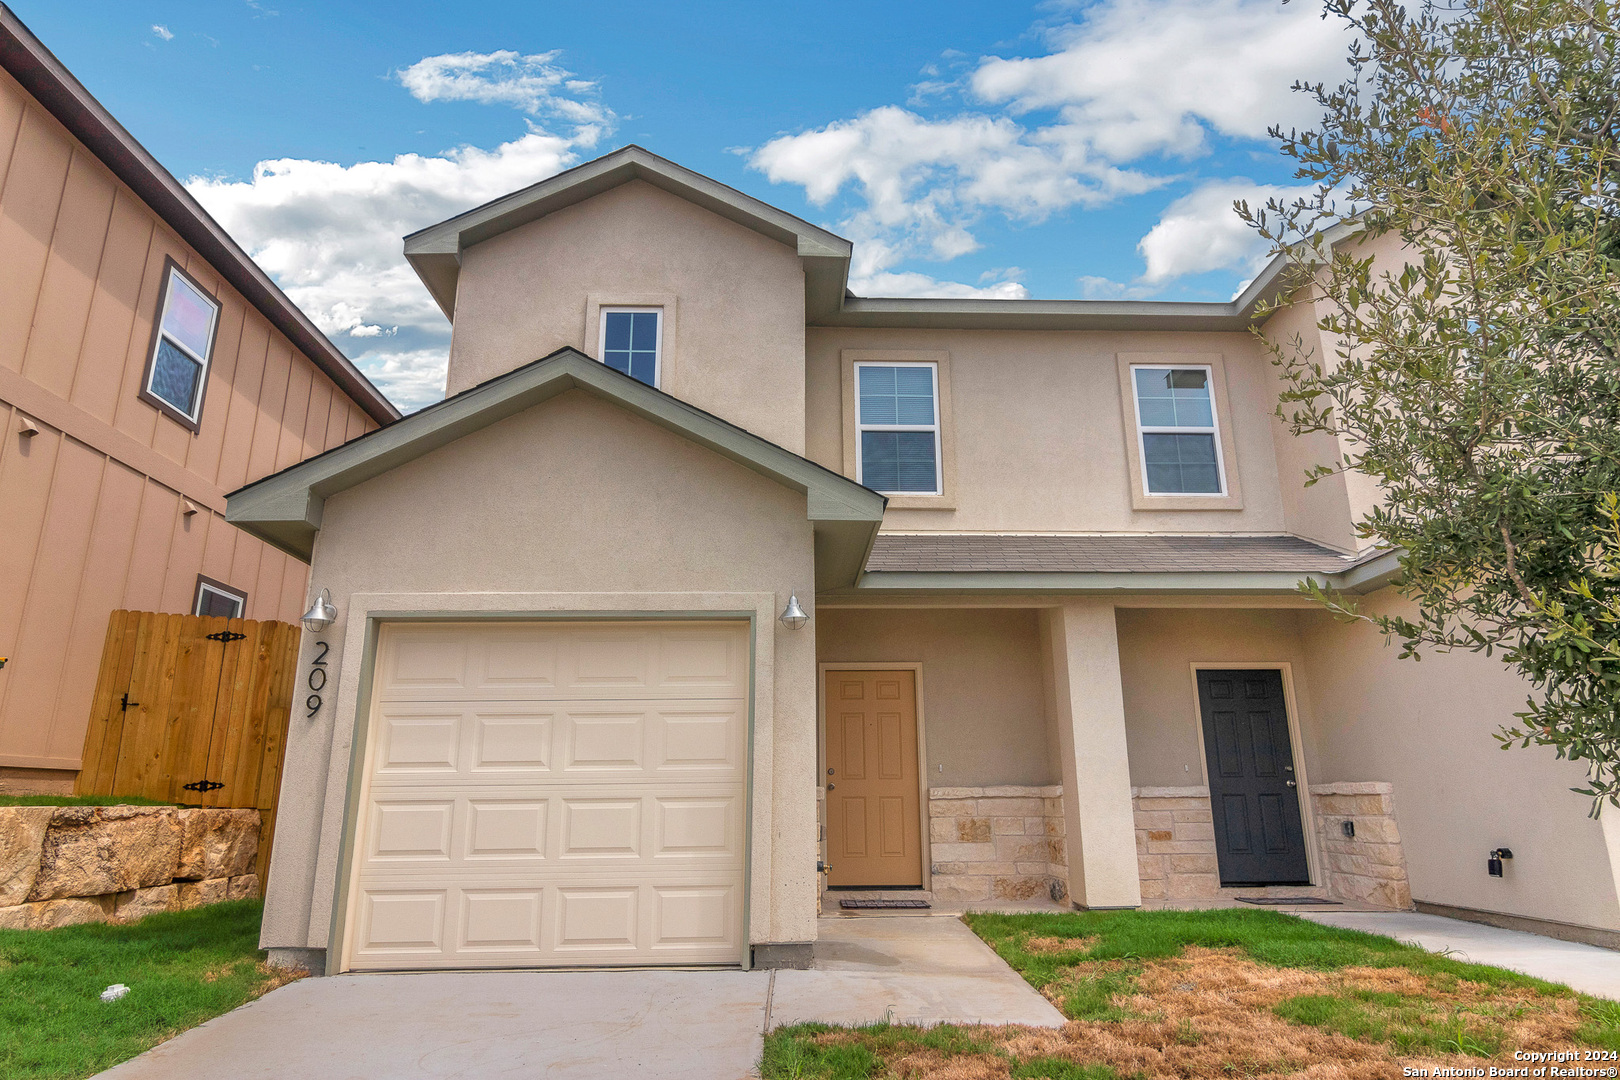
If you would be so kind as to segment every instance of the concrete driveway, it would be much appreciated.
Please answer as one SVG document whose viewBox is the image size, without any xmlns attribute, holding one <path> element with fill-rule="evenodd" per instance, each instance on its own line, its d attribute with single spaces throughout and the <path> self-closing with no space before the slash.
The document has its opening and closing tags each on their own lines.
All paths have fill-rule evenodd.
<svg viewBox="0 0 1620 1080">
<path fill-rule="evenodd" d="M 887 1019 L 916 1023 L 979 1022 L 1062 1026 L 1063 1017 L 954 917 L 823 918 L 814 971 L 658 970 L 571 972 L 467 972 L 351 975 L 301 980 L 179 1036 L 105 1073 L 106 1080 L 172 1080 L 176 1077 L 217 1076 L 241 1080 L 505 1080 L 580 1080 L 630 1076 L 661 1080 L 730 1080 L 755 1075 L 765 1030 L 804 1020 L 849 1023 Z"/>
</svg>

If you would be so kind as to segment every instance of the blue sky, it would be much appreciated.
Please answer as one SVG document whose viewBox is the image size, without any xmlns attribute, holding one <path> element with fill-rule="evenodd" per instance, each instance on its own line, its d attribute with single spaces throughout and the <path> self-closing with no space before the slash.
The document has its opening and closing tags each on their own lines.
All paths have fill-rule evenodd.
<svg viewBox="0 0 1620 1080">
<path fill-rule="evenodd" d="M 1348 40 L 1307 0 L 1094 0 L 1088 3 L 567 3 L 288 3 L 275 0 L 172 2 L 9 0 L 28 25 L 403 408 L 418 407 L 440 396 L 449 328 L 398 254 L 401 235 L 632 141 L 855 240 L 852 286 L 861 295 L 958 295 L 1228 300 L 1264 254 L 1229 210 L 1234 196 L 1263 200 L 1295 183 L 1264 132 L 1271 122 L 1309 124 L 1315 110 L 1288 87 L 1296 77 L 1339 80 Z"/>
</svg>

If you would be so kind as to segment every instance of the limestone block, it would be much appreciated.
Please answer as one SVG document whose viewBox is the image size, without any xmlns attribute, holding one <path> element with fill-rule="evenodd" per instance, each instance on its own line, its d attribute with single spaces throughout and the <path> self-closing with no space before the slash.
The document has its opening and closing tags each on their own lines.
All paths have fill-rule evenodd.
<svg viewBox="0 0 1620 1080">
<path fill-rule="evenodd" d="M 195 882 L 183 882 L 178 884 L 178 906 L 180 910 L 187 910 L 206 905 L 221 902 L 228 898 L 228 879 L 216 878 Z"/>
<path fill-rule="evenodd" d="M 118 921 L 133 921 L 157 912 L 176 910 L 179 904 L 178 886 L 169 884 L 118 894 L 115 900 L 114 915 Z"/>
<path fill-rule="evenodd" d="M 1167 895 L 1167 881 L 1163 879 L 1145 879 L 1140 882 L 1140 894 L 1143 899 L 1165 899 Z"/>
<path fill-rule="evenodd" d="M 1017 797 L 1022 798 L 1040 798 L 1047 789 L 1039 787 L 1008 785 L 988 786 L 981 789 L 981 798 Z"/>
<path fill-rule="evenodd" d="M 1169 829 L 1155 829 L 1146 831 L 1146 838 L 1150 843 L 1157 842 L 1165 842 L 1173 840 L 1173 832 Z"/>
<path fill-rule="evenodd" d="M 1218 896 L 1220 887 L 1218 875 L 1213 874 L 1185 874 L 1171 876 L 1168 880 L 1167 897 L 1175 899 L 1202 898 L 1212 898 Z"/>
<path fill-rule="evenodd" d="M 1178 854 L 1169 856 L 1170 870 L 1171 874 L 1212 874 L 1218 872 L 1217 856 L 1213 854 L 1202 854 L 1194 855 Z"/>
<path fill-rule="evenodd" d="M 1138 854 L 1145 854 L 1147 851 L 1148 843 L 1147 832 L 1139 830 L 1135 833 L 1136 839 L 1136 847 Z"/>
<path fill-rule="evenodd" d="M 1394 820 L 1386 817 L 1363 817 L 1353 819 L 1355 827 L 1356 839 L 1368 842 L 1391 844 L 1400 843 L 1399 831 Z"/>
<path fill-rule="evenodd" d="M 941 801 L 937 799 L 931 798 L 928 805 L 928 813 L 931 818 L 955 818 L 964 812 L 971 812 L 971 803 L 965 811 L 963 805 L 956 801 Z"/>
<path fill-rule="evenodd" d="M 1144 881 L 1148 880 L 1165 878 L 1167 874 L 1164 857 L 1156 855 L 1138 855 L 1139 877 Z"/>
<path fill-rule="evenodd" d="M 929 789 L 929 797 L 931 801 L 946 800 L 977 799 L 982 793 L 983 789 L 975 787 L 941 787 Z"/>
<path fill-rule="evenodd" d="M 1182 809 L 1170 811 L 1175 822 L 1212 822 L 1212 812 L 1208 809 Z"/>
<path fill-rule="evenodd" d="M 991 843 L 971 843 L 948 842 L 932 844 L 931 853 L 934 858 L 944 861 L 984 862 L 996 860 L 997 856 L 995 845 Z"/>
<path fill-rule="evenodd" d="M 963 875 L 969 873 L 970 863 L 956 861 L 954 862 L 935 862 L 931 864 L 931 874 L 936 877 Z"/>
<path fill-rule="evenodd" d="M 33 904 L 23 904 L 0 907 L 0 930 L 24 930 L 32 928 Z"/>
<path fill-rule="evenodd" d="M 1024 826 L 1023 830 L 1026 835 L 1047 835 L 1047 819 L 1043 817 L 1026 817 L 1022 819 Z"/>
<path fill-rule="evenodd" d="M 987 877 L 963 876 L 964 877 L 935 878 L 932 883 L 932 892 L 935 898 L 944 901 L 981 901 L 990 899 L 991 879 Z"/>
<path fill-rule="evenodd" d="M 1150 838 L 1147 849 L 1150 854 L 1205 854 L 1214 850 L 1212 841 L 1155 841 Z"/>
<path fill-rule="evenodd" d="M 1043 813 L 1042 800 L 1037 798 L 983 798 L 978 801 L 978 813 L 984 816 L 1023 816 Z"/>
<path fill-rule="evenodd" d="M 930 817 L 929 822 L 929 837 L 932 842 L 937 842 L 954 840 L 956 835 L 955 819 L 940 817 Z"/>
<path fill-rule="evenodd" d="M 1024 900 L 1049 893 L 1049 882 L 1045 876 L 997 876 L 992 881 L 992 894 L 996 899 L 1015 900 Z"/>
<path fill-rule="evenodd" d="M 956 819 L 957 834 L 955 838 L 959 843 L 982 843 L 991 841 L 991 819 L 972 817 L 960 817 Z"/>
<path fill-rule="evenodd" d="M 34 909 L 33 921 L 30 929 L 44 930 L 65 926 L 109 921 L 112 914 L 112 896 L 99 896 L 49 900 L 26 905 Z"/>
<path fill-rule="evenodd" d="M 1023 817 L 999 817 L 990 819 L 991 833 L 998 835 L 1025 835 L 1028 831 L 1026 824 L 1027 819 Z"/>
<path fill-rule="evenodd" d="M 0 807 L 0 908 L 22 905 L 28 898 L 34 886 L 42 854 L 44 838 L 56 807 Z"/>
<path fill-rule="evenodd" d="M 1052 864 L 1041 862 L 1022 862 L 1015 863 L 1011 872 L 1020 875 L 1033 875 L 1048 876 L 1052 871 Z"/>
<path fill-rule="evenodd" d="M 1209 822 L 1177 822 L 1173 829 L 1174 837 L 1178 840 L 1205 840 L 1213 842 L 1214 838 L 1213 824 Z"/>
<path fill-rule="evenodd" d="M 1045 835 L 1052 837 L 1062 837 L 1066 835 L 1065 820 L 1060 816 L 1055 817 L 1047 817 L 1045 820 Z"/>
<path fill-rule="evenodd" d="M 1145 811 L 1184 810 L 1209 810 L 1210 802 L 1207 797 L 1199 798 L 1170 798 L 1138 799 L 1138 808 Z"/>
<path fill-rule="evenodd" d="M 225 809 L 198 808 L 178 810 L 178 818 L 183 833 L 175 879 L 187 881 L 236 876 L 249 872 L 256 858 L 260 823 L 258 811 L 250 809 Z"/>
<path fill-rule="evenodd" d="M 1006 836 L 996 838 L 997 858 L 1015 862 L 1057 862 L 1064 861 L 1063 840 L 1055 838 L 1032 838 L 1025 836 Z"/>
<path fill-rule="evenodd" d="M 1315 797 L 1315 809 L 1318 814 L 1349 816 L 1384 816 L 1392 811 L 1392 799 L 1383 795 L 1364 794 L 1362 795 L 1328 795 Z"/>
<path fill-rule="evenodd" d="M 1172 828 L 1174 823 L 1174 810 L 1154 811 L 1138 810 L 1134 812 L 1135 827 L 1139 829 L 1158 830 L 1168 830 Z"/>
<path fill-rule="evenodd" d="M 94 807 L 56 807 L 44 838 L 40 868 L 29 897 L 34 900 L 108 895 L 167 883 L 173 879 L 180 850 L 180 828 L 174 807 L 120 806 Z"/>
<path fill-rule="evenodd" d="M 233 900 L 257 897 L 260 890 L 259 880 L 256 874 L 246 874 L 230 878 L 227 889 L 228 899 Z"/>
</svg>

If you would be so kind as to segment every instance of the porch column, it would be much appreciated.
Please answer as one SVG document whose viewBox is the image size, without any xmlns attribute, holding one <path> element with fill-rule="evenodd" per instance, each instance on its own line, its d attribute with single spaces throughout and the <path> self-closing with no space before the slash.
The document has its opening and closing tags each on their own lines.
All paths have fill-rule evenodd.
<svg viewBox="0 0 1620 1080">
<path fill-rule="evenodd" d="M 1043 612 L 1042 636 L 1049 714 L 1057 729 L 1062 775 L 1069 896 L 1076 908 L 1138 908 L 1141 898 L 1129 774 L 1115 609 L 1108 599 L 1077 598 Z"/>
</svg>

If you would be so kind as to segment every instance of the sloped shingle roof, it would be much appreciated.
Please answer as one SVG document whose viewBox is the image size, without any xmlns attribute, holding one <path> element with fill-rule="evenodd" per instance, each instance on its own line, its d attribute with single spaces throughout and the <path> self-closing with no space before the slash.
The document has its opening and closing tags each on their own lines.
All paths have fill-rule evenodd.
<svg viewBox="0 0 1620 1080">
<path fill-rule="evenodd" d="M 1265 572 L 1339 573 L 1360 561 L 1294 536 L 1223 537 L 1162 535 L 1040 536 L 933 534 L 878 534 L 866 568 L 868 572 L 934 573 L 949 572 L 1020 573 L 1112 573 Z"/>
</svg>

